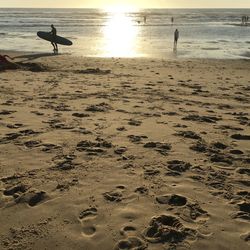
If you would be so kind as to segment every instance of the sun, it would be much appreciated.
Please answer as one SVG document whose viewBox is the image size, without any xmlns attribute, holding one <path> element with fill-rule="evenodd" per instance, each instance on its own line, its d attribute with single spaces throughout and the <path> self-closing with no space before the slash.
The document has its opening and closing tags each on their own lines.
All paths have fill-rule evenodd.
<svg viewBox="0 0 250 250">
<path fill-rule="evenodd" d="M 133 57 L 137 54 L 136 49 L 136 41 L 138 34 L 139 29 L 132 17 L 125 11 L 129 10 L 125 8 L 112 8 L 108 10 L 108 16 L 107 21 L 104 26 L 102 30 L 103 34 L 103 56 L 112 57 Z"/>
</svg>

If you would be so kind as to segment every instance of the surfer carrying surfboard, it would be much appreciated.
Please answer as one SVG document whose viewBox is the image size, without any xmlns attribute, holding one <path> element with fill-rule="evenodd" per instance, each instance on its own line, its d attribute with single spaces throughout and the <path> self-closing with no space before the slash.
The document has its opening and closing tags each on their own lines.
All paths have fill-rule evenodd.
<svg viewBox="0 0 250 250">
<path fill-rule="evenodd" d="M 58 44 L 66 46 L 71 46 L 73 43 L 69 40 L 63 37 L 61 37 L 57 35 L 57 31 L 53 24 L 51 26 L 51 31 L 49 32 L 38 31 L 37 34 L 38 37 L 45 40 L 50 42 L 52 44 L 53 48 L 54 54 L 58 54 Z"/>
<path fill-rule="evenodd" d="M 52 45 L 54 49 L 53 50 L 55 54 L 58 53 L 58 47 L 56 41 L 57 31 L 53 24 L 51 25 L 51 29 L 52 29 L 50 33 L 51 33 L 53 38 L 51 42 Z"/>
</svg>

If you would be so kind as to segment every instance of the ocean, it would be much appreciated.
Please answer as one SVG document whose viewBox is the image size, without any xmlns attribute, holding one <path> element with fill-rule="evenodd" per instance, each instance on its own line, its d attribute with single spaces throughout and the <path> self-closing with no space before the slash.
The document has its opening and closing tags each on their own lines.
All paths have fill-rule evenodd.
<svg viewBox="0 0 250 250">
<path fill-rule="evenodd" d="M 250 26 L 241 26 L 241 18 L 244 14 L 250 16 L 250 9 L 143 9 L 136 11 L 124 13 L 119 11 L 115 13 L 97 9 L 0 9 L 0 37 L 1 41 L 0 50 L 9 50 L 31 52 L 48 52 L 52 51 L 52 46 L 47 42 L 37 37 L 37 31 L 50 31 L 50 25 L 53 24 L 57 27 L 58 34 L 69 39 L 74 43 L 72 47 L 60 46 L 59 48 L 61 53 L 67 53 L 75 55 L 95 57 L 140 57 L 163 58 L 214 58 L 219 59 L 250 58 Z M 175 29 L 179 30 L 180 37 L 178 43 L 178 48 L 176 53 L 173 52 L 173 42 Z M 173 16 L 174 22 L 170 22 Z"/>
</svg>

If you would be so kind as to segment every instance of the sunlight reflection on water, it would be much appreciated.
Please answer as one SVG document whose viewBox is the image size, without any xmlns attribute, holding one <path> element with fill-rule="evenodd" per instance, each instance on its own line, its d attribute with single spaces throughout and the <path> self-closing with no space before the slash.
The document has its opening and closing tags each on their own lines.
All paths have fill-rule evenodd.
<svg viewBox="0 0 250 250">
<path fill-rule="evenodd" d="M 108 57 L 137 57 L 136 41 L 139 35 L 139 28 L 128 14 L 127 16 L 126 13 L 118 12 L 116 13 L 112 13 L 111 17 L 107 21 L 105 25 L 102 30 L 103 36 L 103 56 Z"/>
</svg>

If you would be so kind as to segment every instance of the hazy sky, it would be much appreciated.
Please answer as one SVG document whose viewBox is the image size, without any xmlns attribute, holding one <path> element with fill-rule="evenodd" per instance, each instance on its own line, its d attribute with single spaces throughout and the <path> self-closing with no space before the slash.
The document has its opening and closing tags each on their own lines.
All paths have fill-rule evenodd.
<svg viewBox="0 0 250 250">
<path fill-rule="evenodd" d="M 120 6 L 132 7 L 153 8 L 214 8 L 250 8 L 250 0 L 0 0 L 0 7 L 44 7 L 50 8 L 56 7 L 60 8 L 69 7 L 73 8 L 78 7 L 87 8 L 92 7 L 96 8 L 97 7 L 103 8 L 101 7 Z"/>
</svg>

